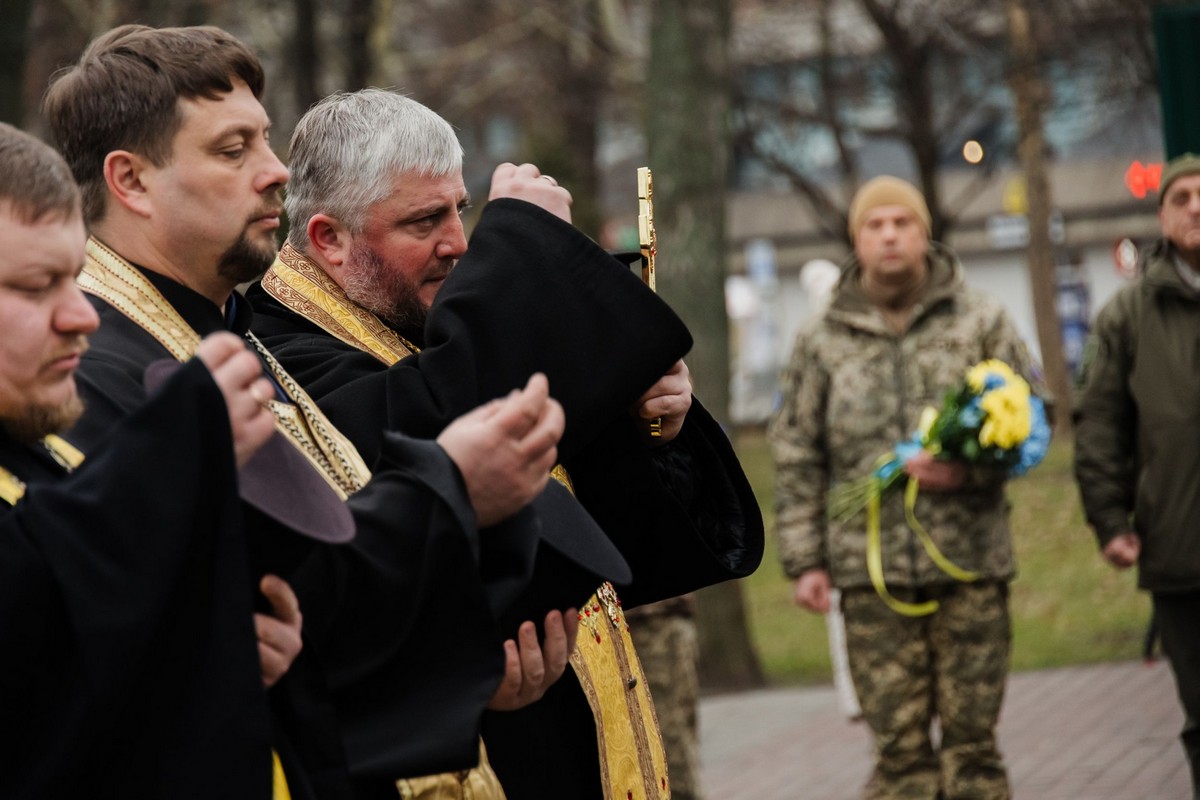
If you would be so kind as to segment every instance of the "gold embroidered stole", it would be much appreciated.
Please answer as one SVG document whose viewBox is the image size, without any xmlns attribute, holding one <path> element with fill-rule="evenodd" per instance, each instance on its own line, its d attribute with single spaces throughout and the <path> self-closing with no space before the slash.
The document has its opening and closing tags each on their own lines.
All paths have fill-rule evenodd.
<svg viewBox="0 0 1200 800">
<path fill-rule="evenodd" d="M 51 456 L 67 473 L 71 472 L 83 462 L 85 456 L 82 452 L 60 437 L 54 434 L 49 434 L 41 439 L 41 444 Z M 24 496 L 26 489 L 26 484 L 14 474 L 3 467 L 0 467 L 0 500 L 13 507 Z"/>
<path fill-rule="evenodd" d="M 614 587 L 606 581 L 579 610 L 580 630 L 570 661 L 592 710 L 597 734 L 601 777 L 606 800 L 664 800 L 670 796 L 664 748 L 653 701 Z M 370 354 L 388 366 L 420 350 L 390 329 L 377 316 L 354 303 L 323 269 L 287 244 L 262 279 L 262 287 L 279 302 L 343 342 Z M 574 494 L 570 479 L 562 465 L 557 465 L 551 475 Z"/>
<path fill-rule="evenodd" d="M 184 361 L 191 358 L 201 338 L 142 273 L 93 237 L 88 243 L 84 270 L 77 281 L 84 291 L 103 299 L 152 336 L 177 360 Z M 291 401 L 287 403 L 272 399 L 268 403 L 276 419 L 276 429 L 295 446 L 343 499 L 362 487 L 370 479 L 370 472 L 355 448 L 328 420 L 316 405 L 252 333 L 245 337 L 264 359 L 273 377 Z"/>
<path fill-rule="evenodd" d="M 0 500 L 11 506 L 15 506 L 18 501 L 24 496 L 26 487 L 25 483 L 7 469 L 0 467 Z"/>
<path fill-rule="evenodd" d="M 322 269 L 289 244 L 284 244 L 274 264 L 263 277 L 261 282 L 264 289 L 281 303 L 343 342 L 366 352 L 389 365 L 416 352 L 417 348 L 386 325 L 375 315 L 350 300 L 341 288 Z"/>
</svg>

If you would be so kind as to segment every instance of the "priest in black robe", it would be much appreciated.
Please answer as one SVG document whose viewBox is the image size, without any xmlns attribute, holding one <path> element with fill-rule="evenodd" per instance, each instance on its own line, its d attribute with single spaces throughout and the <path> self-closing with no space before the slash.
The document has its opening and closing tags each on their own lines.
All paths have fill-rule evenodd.
<svg viewBox="0 0 1200 800">
<path fill-rule="evenodd" d="M 78 360 L 99 320 L 76 285 L 86 237 L 76 188 L 61 157 L 35 138 L 0 123 L 0 796 L 7 798 L 271 798 L 272 762 L 264 681 L 260 668 L 246 548 L 238 505 L 235 465 L 248 459 L 270 434 L 273 425 L 249 394 L 259 367 L 251 358 L 236 359 L 237 342 L 208 342 L 195 359 L 85 454 L 58 436 L 82 411 L 74 381 Z M 272 652 L 272 678 L 296 654 Z M 263 621 L 272 648 L 283 639 Z"/>
<path fill-rule="evenodd" d="M 466 416 L 430 443 L 390 434 L 379 446 L 374 477 L 353 447 L 248 332 L 251 311 L 233 288 L 271 263 L 279 220 L 279 192 L 288 175 L 268 144 L 269 121 L 258 99 L 264 78 L 256 57 L 237 39 L 215 28 L 162 29 L 126 25 L 96 39 L 75 68 L 59 76 L 47 95 L 46 112 L 53 132 L 84 191 L 84 210 L 92 232 L 81 282 L 103 321 L 80 368 L 80 386 L 89 408 L 69 439 L 86 451 L 144 400 L 147 368 L 161 359 L 187 360 L 203 335 L 226 329 L 244 337 L 274 383 L 261 399 L 275 417 L 277 432 L 306 459 L 312 473 L 349 505 L 357 531 L 353 542 L 332 548 L 303 539 L 258 506 L 243 502 L 240 522 L 247 532 L 251 574 L 273 571 L 293 585 L 303 607 L 305 649 L 270 693 L 275 718 L 290 747 L 280 751 L 293 797 L 395 797 L 397 776 L 465 768 L 477 762 L 479 720 L 487 704 L 519 705 L 539 695 L 564 667 L 572 627 L 553 612 L 546 616 L 545 660 L 536 640 L 508 646 L 479 568 L 479 524 L 521 518 L 521 509 L 544 485 L 561 427 L 561 411 L 548 399 L 544 379 L 533 378 L 525 390 Z M 523 565 L 521 551 L 491 579 L 520 588 Z"/>
<path fill-rule="evenodd" d="M 240 518 L 229 428 L 220 394 L 198 360 L 112 432 L 109 445 L 98 444 L 73 475 L 53 447 L 0 434 L 0 468 L 25 485 L 16 503 L 0 502 L 0 653 L 1 708 L 0 795 L 13 798 L 85 797 L 134 798 L 270 797 L 271 769 L 267 708 L 256 647 L 251 585 Z"/>
<path fill-rule="evenodd" d="M 626 633 L 621 609 L 749 574 L 761 560 L 764 533 L 757 504 L 724 432 L 691 396 L 681 360 L 692 341 L 680 319 L 619 262 L 569 224 L 569 194 L 532 165 L 500 166 L 467 250 L 460 215 L 469 202 L 461 178 L 461 151 L 448 124 L 416 102 L 388 92 L 366 90 L 328 98 L 305 115 L 294 132 L 290 156 L 293 172 L 287 202 L 292 227 L 287 244 L 259 287 L 251 288 L 256 333 L 368 459 L 387 430 L 432 436 L 464 408 L 507 392 L 532 370 L 547 374 L 567 415 L 567 427 L 558 450 L 571 494 L 556 493 L 557 523 L 567 532 L 593 518 L 630 563 L 632 581 L 600 591 L 584 611 L 573 679 L 560 681 L 542 701 L 513 714 L 489 715 L 484 737 L 509 799 L 665 797 L 670 793 L 656 726 L 631 644 L 611 659 L 602 640 Z M 650 440 L 634 409 L 644 418 L 663 416 L 664 437 Z"/>
</svg>

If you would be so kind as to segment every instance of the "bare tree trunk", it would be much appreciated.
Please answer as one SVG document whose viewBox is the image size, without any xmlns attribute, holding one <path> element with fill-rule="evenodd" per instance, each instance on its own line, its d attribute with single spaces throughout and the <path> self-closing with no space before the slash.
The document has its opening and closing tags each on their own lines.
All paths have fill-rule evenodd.
<svg viewBox="0 0 1200 800">
<path fill-rule="evenodd" d="M 1039 73 L 1038 51 L 1032 28 L 1028 0 L 1008 0 L 1008 14 L 1014 64 L 1009 82 L 1016 101 L 1019 133 L 1018 155 L 1025 177 L 1028 205 L 1029 245 L 1028 249 L 1029 271 L 1034 311 L 1044 370 L 1049 388 L 1054 395 L 1056 404 L 1055 427 L 1058 435 L 1070 435 L 1071 388 L 1062 343 L 1062 335 L 1056 305 L 1057 282 L 1053 249 L 1049 236 L 1051 200 L 1045 165 L 1045 150 L 1042 110 L 1047 91 Z"/>
<path fill-rule="evenodd" d="M 857 162 L 847 141 L 845 128 L 838 112 L 838 100 L 834 74 L 835 48 L 831 16 L 834 0 L 820 0 L 819 5 L 818 25 L 821 45 L 819 60 L 822 111 L 835 143 L 842 175 L 842 185 L 844 196 L 850 197 L 860 182 Z M 844 220 L 838 220 L 837 228 L 845 230 Z"/>
<path fill-rule="evenodd" d="M 935 124 L 931 67 L 932 50 L 928 42 L 918 43 L 897 16 L 900 10 L 898 3 L 883 4 L 880 0 L 860 0 L 860 4 L 879 30 L 893 67 L 892 79 L 903 137 L 911 149 L 918 172 L 918 184 L 931 212 L 931 237 L 936 241 L 943 240 L 946 230 L 946 218 L 942 211 L 939 188 L 936 181 L 940 140 Z"/>
<path fill-rule="evenodd" d="M 321 67 L 320 51 L 317 37 L 316 22 L 316 0 L 293 0 L 294 22 L 293 38 L 288 69 L 292 76 L 297 115 L 302 114 L 321 98 L 318 86 L 318 77 Z"/>
<path fill-rule="evenodd" d="M 599 204 L 599 174 L 597 169 L 598 117 L 610 81 L 611 55 L 599 33 L 594 33 L 584 41 L 576 41 L 558 31 L 554 36 L 538 37 L 545 63 L 555 76 L 559 88 L 537 102 L 539 122 L 530 128 L 528 136 L 532 160 L 571 189 L 574 200 L 572 211 L 572 222 L 587 235 L 598 238 L 602 220 Z M 561 14 L 565 30 L 598 31 L 597 8 L 593 2 L 561 4 L 555 14 Z"/>
<path fill-rule="evenodd" d="M 28 46 L 28 26 L 33 3 L 29 0 L 4 0 L 0 4 L 5 24 L 0 30 L 0 120 L 19 127 L 24 121 L 24 94 L 23 79 L 26 63 L 26 50 Z"/>
<path fill-rule="evenodd" d="M 40 112 L 41 102 L 53 74 L 59 69 L 75 62 L 86 45 L 89 35 L 68 4 L 58 0 L 34 0 L 30 14 L 23 80 L 22 126 L 30 132 L 45 138 L 48 131 Z"/>
<path fill-rule="evenodd" d="M 655 0 L 651 4 L 650 53 L 646 89 L 648 151 L 655 182 L 655 211 L 659 254 L 658 286 L 661 292 L 689 326 L 697 343 L 688 360 L 697 395 L 718 420 L 728 424 L 729 376 L 728 323 L 724 306 L 725 200 L 728 142 L 730 0 Z M 701 652 L 700 683 L 707 688 L 761 685 L 763 681 L 760 664 L 749 637 L 739 584 L 730 582 L 699 593 L 697 620 Z"/>
<path fill-rule="evenodd" d="M 344 38 L 347 63 L 343 89 L 347 91 L 356 91 L 369 85 L 373 68 L 373 62 L 371 46 L 371 32 L 374 24 L 375 16 L 373 0 L 348 0 L 346 16 L 344 22 Z"/>
</svg>

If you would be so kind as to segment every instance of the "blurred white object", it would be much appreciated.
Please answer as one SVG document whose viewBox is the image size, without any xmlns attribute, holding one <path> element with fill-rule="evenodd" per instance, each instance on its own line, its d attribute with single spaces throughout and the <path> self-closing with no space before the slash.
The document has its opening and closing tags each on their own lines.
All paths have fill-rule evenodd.
<svg viewBox="0 0 1200 800">
<path fill-rule="evenodd" d="M 844 619 L 840 607 L 840 591 L 834 588 L 831 592 L 831 610 L 826 614 L 826 618 L 834 686 L 839 705 L 845 715 L 850 719 L 856 721 L 862 719 L 862 712 L 850 674 L 846 645 Z"/>
<path fill-rule="evenodd" d="M 823 310 L 830 298 L 834 287 L 840 277 L 841 271 L 839 267 L 831 261 L 823 259 L 816 259 L 808 262 L 803 266 L 799 274 L 801 286 L 809 300 L 810 312 L 815 314 Z"/>
</svg>

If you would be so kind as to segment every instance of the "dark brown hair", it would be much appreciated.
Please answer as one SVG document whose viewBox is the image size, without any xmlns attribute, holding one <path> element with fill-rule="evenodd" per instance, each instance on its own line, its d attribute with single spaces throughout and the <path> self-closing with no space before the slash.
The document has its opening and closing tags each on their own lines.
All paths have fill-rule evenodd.
<svg viewBox="0 0 1200 800">
<path fill-rule="evenodd" d="M 4 123 L 0 123 L 0 203 L 8 206 L 15 217 L 25 224 L 34 224 L 47 217 L 58 216 L 68 218 L 79 212 L 79 193 L 63 158 L 49 146 L 30 135 Z"/>
<path fill-rule="evenodd" d="M 246 83 L 257 99 L 262 94 L 264 78 L 260 60 L 245 44 L 221 29 L 210 26 L 157 29 L 139 25 L 128 25 L 115 28 L 92 41 L 76 65 L 63 70 L 53 81 L 44 100 L 44 111 L 54 138 L 82 191 L 85 220 L 91 224 L 104 216 L 106 192 L 103 173 L 104 159 L 113 150 L 126 150 L 143 156 L 159 167 L 169 161 L 173 139 L 180 125 L 178 99 L 214 99 L 232 90 L 235 78 Z"/>
</svg>

